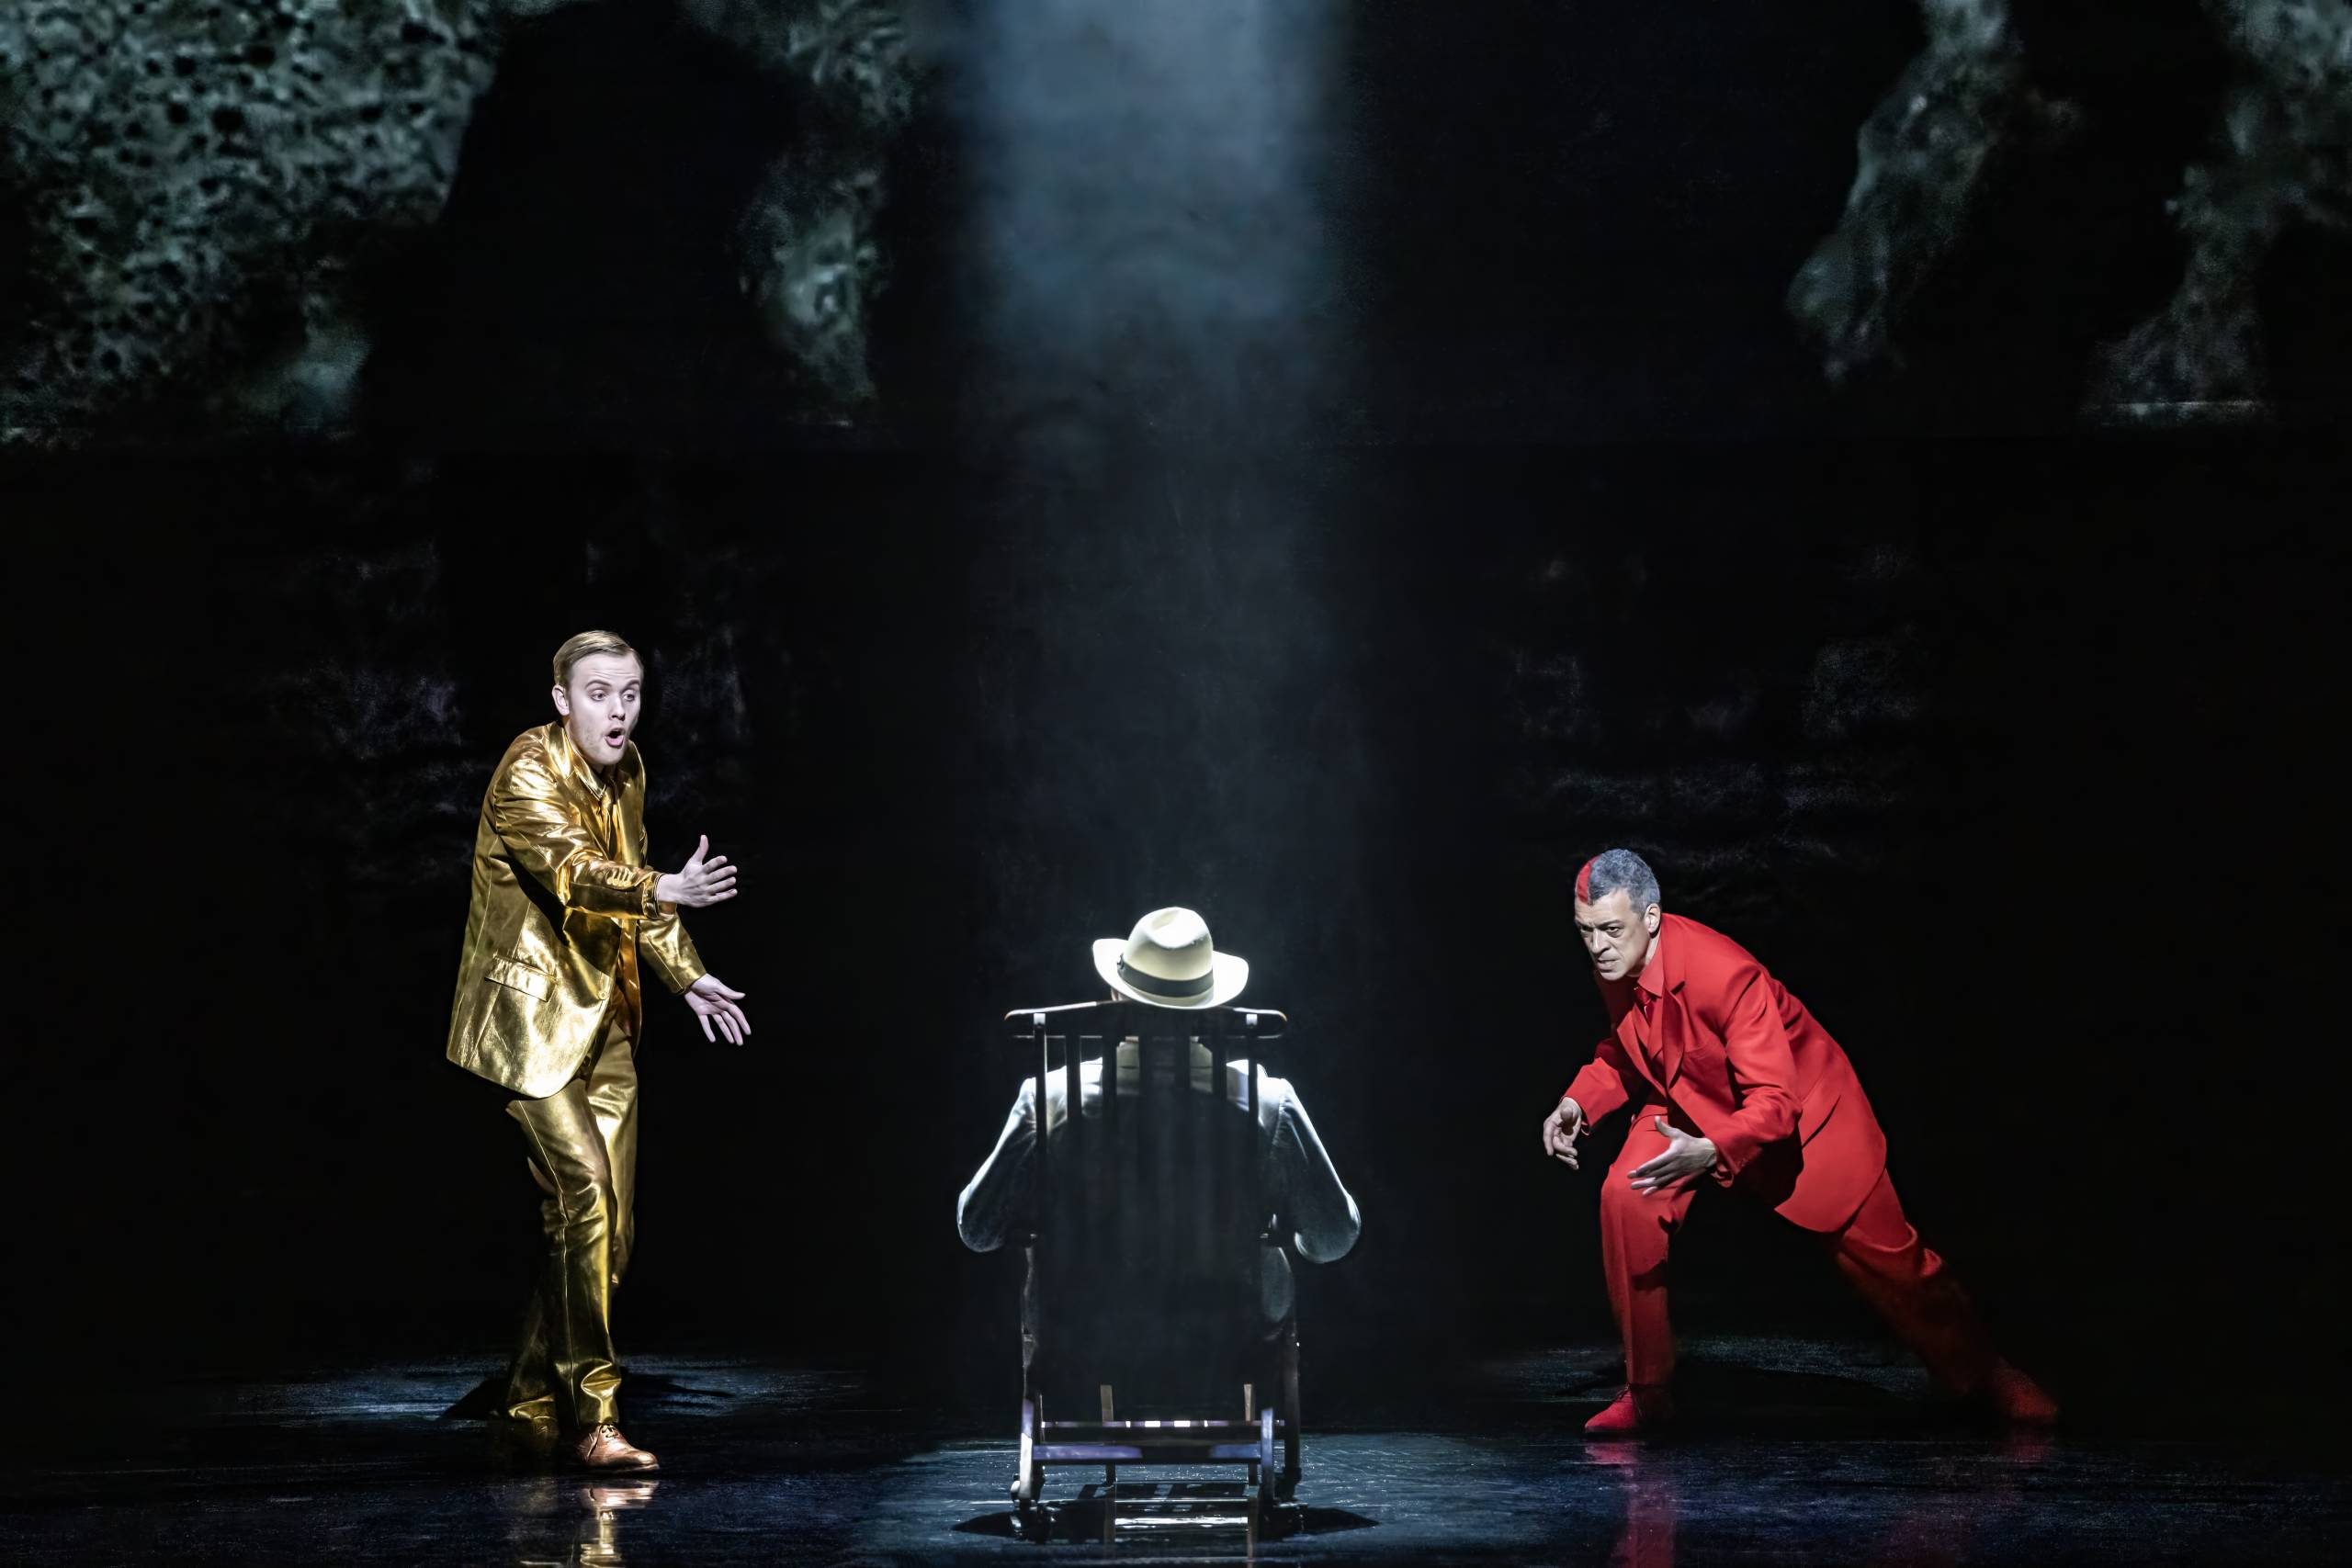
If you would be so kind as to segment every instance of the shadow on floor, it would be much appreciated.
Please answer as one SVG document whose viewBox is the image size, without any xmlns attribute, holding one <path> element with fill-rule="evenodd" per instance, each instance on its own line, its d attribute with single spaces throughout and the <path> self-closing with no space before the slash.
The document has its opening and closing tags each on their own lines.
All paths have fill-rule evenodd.
<svg viewBox="0 0 2352 1568">
<path fill-rule="evenodd" d="M 1250 1517 L 1250 1487 L 1240 1481 L 1227 1482 L 1120 1483 L 1114 1486 L 1089 1484 L 1067 1500 L 1046 1503 L 1026 1518 L 1012 1508 L 981 1514 L 953 1526 L 956 1533 L 1035 1541 L 1105 1541 L 1114 1529 L 1117 1539 L 1182 1544 L 1188 1550 L 1204 1551 L 1249 1545 L 1253 1540 L 1278 1540 L 1374 1528 L 1380 1521 L 1345 1509 L 1284 1504 L 1274 1506 L 1261 1518 L 1253 1538 Z"/>
<path fill-rule="evenodd" d="M 624 1370 L 622 1377 L 632 1403 L 715 1404 L 734 1399 L 737 1395 L 724 1389 L 694 1386 L 678 1379 L 659 1373 L 636 1373 Z M 501 1414 L 506 1380 L 503 1372 L 488 1375 L 441 1413 L 440 1421 L 487 1421 Z"/>
</svg>

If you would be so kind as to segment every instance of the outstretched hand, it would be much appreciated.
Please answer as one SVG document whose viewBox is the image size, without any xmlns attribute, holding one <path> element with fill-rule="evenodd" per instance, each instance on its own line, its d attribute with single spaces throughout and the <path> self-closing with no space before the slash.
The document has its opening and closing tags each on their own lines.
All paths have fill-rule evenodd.
<svg viewBox="0 0 2352 1568">
<path fill-rule="evenodd" d="M 1654 1128 L 1668 1139 L 1668 1149 L 1631 1171 L 1629 1179 L 1634 1190 L 1648 1194 L 1664 1194 L 1688 1186 L 1713 1168 L 1719 1151 L 1711 1140 L 1690 1134 L 1667 1122 L 1663 1117 L 1653 1117 Z"/>
<path fill-rule="evenodd" d="M 720 1033 L 731 1043 L 741 1046 L 751 1032 L 748 1018 L 738 1004 L 746 993 L 729 988 L 715 976 L 707 973 L 696 979 L 684 994 L 684 998 L 700 1021 L 707 1039 L 715 1041 Z"/>
<path fill-rule="evenodd" d="M 706 834 L 698 838 L 698 847 L 678 873 L 663 874 L 655 885 L 656 900 L 693 908 L 704 908 L 736 897 L 736 869 L 725 856 L 707 856 L 708 841 Z"/>
<path fill-rule="evenodd" d="M 1572 1169 L 1580 1168 L 1575 1145 L 1576 1141 L 1589 1131 L 1580 1107 L 1574 1099 L 1564 1098 L 1542 1124 L 1543 1151 L 1547 1155 L 1562 1160 Z"/>
</svg>

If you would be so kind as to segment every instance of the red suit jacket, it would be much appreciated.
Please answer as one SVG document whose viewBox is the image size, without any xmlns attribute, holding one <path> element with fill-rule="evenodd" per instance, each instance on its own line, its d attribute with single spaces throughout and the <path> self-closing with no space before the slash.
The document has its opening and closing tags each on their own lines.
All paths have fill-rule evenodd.
<svg viewBox="0 0 2352 1568">
<path fill-rule="evenodd" d="M 1668 1117 L 1712 1140 L 1718 1149 L 1717 1180 L 1748 1188 L 1794 1224 L 1813 1231 L 1834 1231 L 1852 1217 L 1885 1169 L 1885 1138 L 1845 1052 L 1792 994 L 1738 943 L 1693 919 L 1666 913 L 1651 958 L 1635 980 L 1599 983 L 1614 1028 L 1566 1090 L 1592 1122 L 1624 1106 L 1667 1106 L 1681 1114 Z"/>
</svg>

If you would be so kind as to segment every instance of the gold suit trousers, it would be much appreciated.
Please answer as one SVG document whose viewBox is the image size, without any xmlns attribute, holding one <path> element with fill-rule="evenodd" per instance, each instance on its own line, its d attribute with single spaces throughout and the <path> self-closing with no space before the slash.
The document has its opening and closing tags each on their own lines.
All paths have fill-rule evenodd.
<svg viewBox="0 0 2352 1568">
<path fill-rule="evenodd" d="M 611 1298 L 626 1269 L 632 1245 L 638 1087 L 633 1042 L 623 1008 L 614 1007 L 597 1046 L 574 1079 L 550 1097 L 512 1100 L 506 1107 L 526 1139 L 531 1174 L 546 1195 L 541 1207 L 546 1246 L 508 1378 L 504 1404 L 508 1416 L 524 1420 L 558 1420 L 581 1430 L 616 1418 L 618 1376 L 610 1327 Z"/>
</svg>

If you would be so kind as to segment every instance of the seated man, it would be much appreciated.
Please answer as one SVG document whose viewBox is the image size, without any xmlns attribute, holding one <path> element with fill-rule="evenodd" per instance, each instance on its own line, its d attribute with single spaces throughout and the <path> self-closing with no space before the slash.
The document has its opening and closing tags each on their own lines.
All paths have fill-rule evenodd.
<svg viewBox="0 0 2352 1568">
<path fill-rule="evenodd" d="M 1351 1250 L 1362 1224 L 1356 1203 L 1341 1183 L 1294 1088 L 1281 1077 L 1261 1076 L 1258 1128 L 1269 1214 L 1282 1219 L 1301 1258 L 1332 1262 Z M 1189 908 L 1164 908 L 1143 917 L 1125 942 L 1114 937 L 1094 942 L 1095 967 L 1118 996 L 1149 1007 L 1177 1010 L 1222 1008 L 1241 992 L 1249 974 L 1246 960 L 1215 952 L 1205 922 Z M 1036 1080 L 1023 1081 L 995 1147 L 959 1197 L 956 1220 L 963 1242 L 976 1251 L 994 1251 L 1030 1214 Z M 1269 1332 L 1279 1331 L 1294 1314 L 1293 1284 L 1287 1261 L 1278 1248 L 1267 1247 L 1261 1271 L 1261 1303 Z M 1115 1087 L 1123 1103 L 1141 1092 L 1139 1043 L 1132 1034 L 1117 1047 Z M 1098 1057 L 1080 1064 L 1081 1102 L 1090 1123 L 1102 1114 L 1102 1061 Z M 1215 1060 L 1197 1041 L 1191 1051 L 1190 1088 L 1209 1094 Z M 1247 1107 L 1250 1064 L 1231 1062 L 1224 1094 L 1235 1107 Z M 1068 1118 L 1063 1076 L 1049 1075 L 1048 1127 L 1058 1130 Z"/>
</svg>

